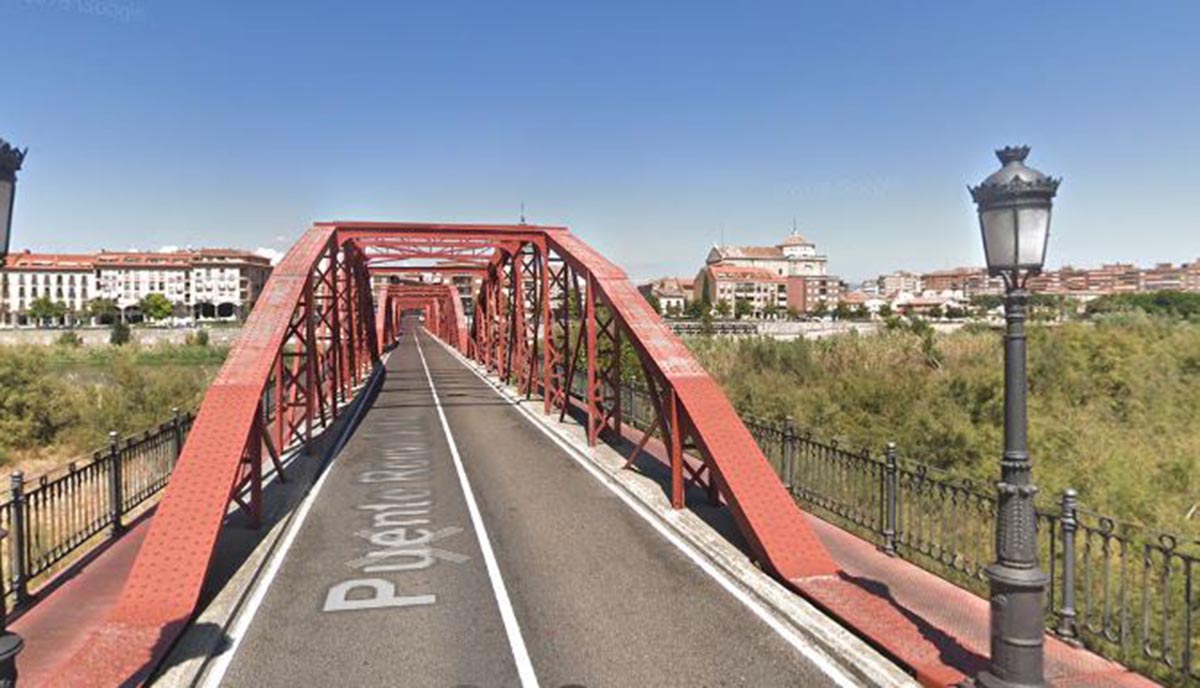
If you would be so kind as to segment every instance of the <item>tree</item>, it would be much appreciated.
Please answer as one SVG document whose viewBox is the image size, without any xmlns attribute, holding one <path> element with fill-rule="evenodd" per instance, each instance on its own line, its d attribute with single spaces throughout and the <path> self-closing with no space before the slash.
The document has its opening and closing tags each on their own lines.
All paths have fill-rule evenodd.
<svg viewBox="0 0 1200 688">
<path fill-rule="evenodd" d="M 809 313 L 814 317 L 820 318 L 829 314 L 829 309 L 828 304 L 824 301 L 819 301 Z"/>
<path fill-rule="evenodd" d="M 728 318 L 730 314 L 731 308 L 728 300 L 723 299 L 718 301 L 715 308 L 717 315 L 722 318 Z"/>
<path fill-rule="evenodd" d="M 768 304 L 764 307 L 763 312 L 764 316 L 770 319 L 775 319 L 780 314 L 783 309 L 778 305 L 773 302 Z"/>
<path fill-rule="evenodd" d="M 662 315 L 663 313 L 661 302 L 655 294 L 651 293 L 645 295 L 646 300 L 656 314 Z"/>
<path fill-rule="evenodd" d="M 39 324 L 44 324 L 48 321 L 62 318 L 67 312 L 67 307 L 62 301 L 54 301 L 47 296 L 42 296 L 31 302 L 29 308 L 29 314 Z"/>
<path fill-rule="evenodd" d="M 931 319 L 937 320 L 941 319 L 944 315 L 944 309 L 942 305 L 938 304 L 931 307 L 928 314 Z"/>
<path fill-rule="evenodd" d="M 161 320 L 171 316 L 174 311 L 173 305 L 164 295 L 155 292 L 146 295 L 139 303 L 139 307 L 145 317 L 150 320 L 155 321 Z"/>
<path fill-rule="evenodd" d="M 845 303 L 839 302 L 834 309 L 834 318 L 839 321 L 849 319 L 851 313 L 851 309 L 849 305 Z"/>
<path fill-rule="evenodd" d="M 870 317 L 870 310 L 863 304 L 858 304 L 853 310 L 851 314 L 851 318 L 857 320 L 868 320 Z"/>
<path fill-rule="evenodd" d="M 90 301 L 88 305 L 88 313 L 98 321 L 103 324 L 107 324 L 112 322 L 117 319 L 118 311 L 118 307 L 114 299 L 96 298 Z"/>
<path fill-rule="evenodd" d="M 1003 297 L 996 295 L 978 295 L 971 298 L 971 305 L 975 307 L 981 315 L 986 315 L 990 312 L 1003 305 Z"/>
<path fill-rule="evenodd" d="M 679 304 L 673 302 L 668 306 L 667 311 L 667 317 L 672 318 L 679 318 L 681 314 L 681 308 Z"/>
<path fill-rule="evenodd" d="M 735 300 L 734 313 L 735 318 L 739 320 L 747 316 L 752 315 L 753 311 L 753 306 L 749 300 L 744 298 L 739 298 Z"/>
<path fill-rule="evenodd" d="M 891 305 L 887 303 L 883 303 L 878 310 L 878 314 L 881 319 L 887 320 L 893 316 L 893 309 Z"/>
<path fill-rule="evenodd" d="M 702 302 L 698 301 L 693 301 L 686 304 L 683 312 L 684 316 L 690 319 L 699 320 L 704 314 L 709 314 L 710 308 L 706 300 Z"/>
</svg>

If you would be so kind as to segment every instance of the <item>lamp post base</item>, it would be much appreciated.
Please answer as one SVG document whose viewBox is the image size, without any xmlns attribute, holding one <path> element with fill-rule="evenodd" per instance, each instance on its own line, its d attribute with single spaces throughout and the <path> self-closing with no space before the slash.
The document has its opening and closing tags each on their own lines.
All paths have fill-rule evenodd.
<svg viewBox="0 0 1200 688">
<path fill-rule="evenodd" d="M 16 658 L 23 648 L 23 639 L 17 634 L 5 632 L 0 637 L 0 688 L 14 688 L 17 684 L 17 673 Z"/>
<path fill-rule="evenodd" d="M 988 670 L 984 670 L 977 675 L 969 684 L 978 688 L 1046 688 L 1047 683 L 1020 683 L 1008 681 L 997 677 Z"/>
<path fill-rule="evenodd" d="M 991 659 L 989 666 L 976 677 L 976 685 L 982 688 L 1045 688 L 1044 669 L 1044 652 L 1045 634 L 1043 622 L 1044 591 L 1049 581 L 1049 575 L 1035 568 L 1023 568 L 997 563 L 986 568 L 985 572 L 990 581 Z"/>
</svg>

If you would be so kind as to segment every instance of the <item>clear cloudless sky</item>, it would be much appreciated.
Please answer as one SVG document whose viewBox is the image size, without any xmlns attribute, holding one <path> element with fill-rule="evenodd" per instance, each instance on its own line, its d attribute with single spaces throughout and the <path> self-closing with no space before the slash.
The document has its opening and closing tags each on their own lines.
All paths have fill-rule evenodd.
<svg viewBox="0 0 1200 688">
<path fill-rule="evenodd" d="M 531 222 L 567 224 L 637 278 L 695 272 L 713 242 L 771 244 L 789 231 L 793 219 L 830 259 L 831 271 L 851 280 L 898 268 L 933 269 L 983 262 L 968 186 L 995 169 L 994 147 L 1032 144 L 1031 165 L 1065 178 L 1056 207 L 1050 264 L 1195 260 L 1200 256 L 1200 2 L 623 2 L 463 2 L 452 0 L 368 2 L 101 0 L 0 0 L 0 27 L 5 53 L 0 74 L 0 137 L 31 149 L 18 188 L 12 249 L 81 250 L 213 245 L 285 249 L 315 219 L 516 221 L 523 200 Z"/>
</svg>

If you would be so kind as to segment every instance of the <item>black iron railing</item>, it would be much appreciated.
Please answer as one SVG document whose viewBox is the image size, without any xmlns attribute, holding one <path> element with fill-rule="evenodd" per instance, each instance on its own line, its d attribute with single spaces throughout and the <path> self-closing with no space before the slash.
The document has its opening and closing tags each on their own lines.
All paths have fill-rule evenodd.
<svg viewBox="0 0 1200 688">
<path fill-rule="evenodd" d="M 1074 491 L 1066 491 L 1056 503 L 1041 504 L 1036 513 L 1041 559 L 1052 580 L 1046 598 L 1046 629 L 1170 685 L 1192 686 L 1200 684 L 1200 668 L 1195 660 L 1200 649 L 1200 592 L 1196 591 L 1200 570 L 1200 541 L 1190 541 L 1080 509 Z M 876 541 L 883 551 L 905 558 L 930 571 L 982 595 L 988 590 L 983 570 L 994 558 L 996 503 L 993 493 L 984 486 L 920 463 L 900 460 L 892 445 L 880 456 L 845 450 L 835 441 L 822 442 L 795 431 L 789 424 L 749 418 L 745 422 L 798 502 L 815 514 Z"/>
<path fill-rule="evenodd" d="M 124 530 L 128 518 L 138 512 L 144 504 L 165 487 L 193 421 L 193 416 L 175 411 L 171 420 L 141 434 L 122 439 L 114 431 L 106 448 L 96 451 L 85 463 L 73 462 L 61 469 L 27 482 L 21 472 L 12 473 L 10 498 L 0 505 L 0 526 L 9 534 L 0 543 L 0 560 L 3 572 L 2 592 L 15 608 L 29 602 L 32 584 Z"/>
<path fill-rule="evenodd" d="M 1052 577 L 1046 600 L 1046 629 L 1071 643 L 1078 643 L 1164 683 L 1181 686 L 1200 686 L 1200 541 L 1159 533 L 1079 508 L 1074 491 L 1068 490 L 1056 500 L 1048 499 L 1036 511 L 1042 566 Z M 905 559 L 982 596 L 988 591 L 984 568 L 994 560 L 996 499 L 989 487 L 921 463 L 901 458 L 893 444 L 876 453 L 849 450 L 835 440 L 819 441 L 790 422 L 744 417 L 743 421 L 793 497 L 811 513 L 877 543 L 882 551 Z M 653 422 L 651 401 L 645 391 L 632 384 L 622 390 L 626 421 L 644 430 Z"/>
</svg>

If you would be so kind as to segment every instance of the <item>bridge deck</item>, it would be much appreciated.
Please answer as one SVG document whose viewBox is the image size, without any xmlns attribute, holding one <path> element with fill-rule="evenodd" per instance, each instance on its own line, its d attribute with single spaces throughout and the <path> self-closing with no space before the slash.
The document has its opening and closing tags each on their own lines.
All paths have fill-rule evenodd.
<svg viewBox="0 0 1200 688">
<path fill-rule="evenodd" d="M 521 639 L 542 685 L 833 685 L 833 681 L 641 521 L 482 382 L 425 335 L 421 346 L 408 334 L 391 357 L 384 387 L 361 425 L 328 474 L 292 546 L 243 636 L 232 638 L 233 656 L 223 674 L 224 686 L 393 685 L 402 676 L 406 685 L 518 685 L 520 660 L 488 567 L 431 389 L 435 387 L 470 483 Z M 395 586 L 396 606 L 361 608 L 380 588 L 350 587 L 364 578 Z M 411 541 L 431 536 L 432 557 L 416 554 L 429 549 Z"/>
</svg>

